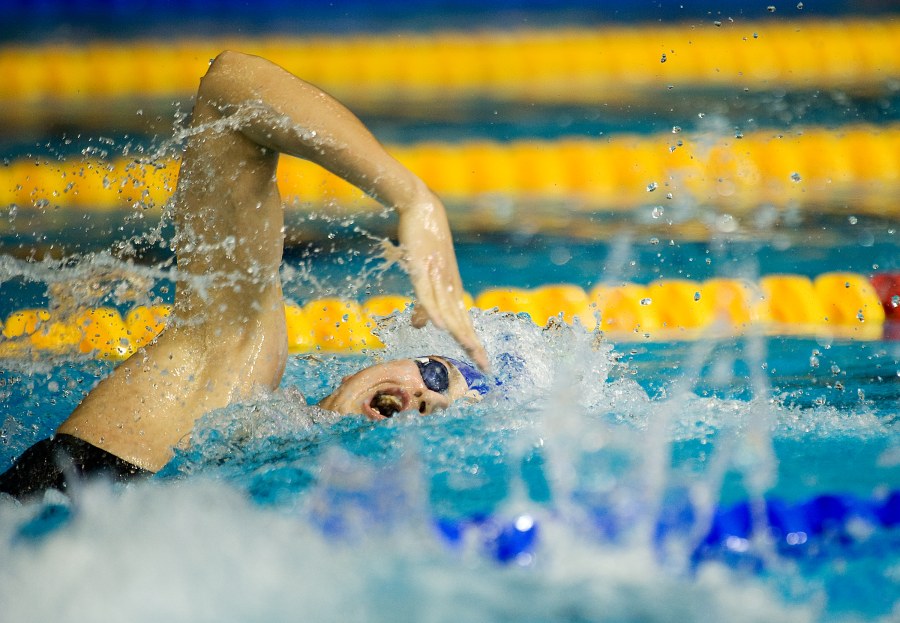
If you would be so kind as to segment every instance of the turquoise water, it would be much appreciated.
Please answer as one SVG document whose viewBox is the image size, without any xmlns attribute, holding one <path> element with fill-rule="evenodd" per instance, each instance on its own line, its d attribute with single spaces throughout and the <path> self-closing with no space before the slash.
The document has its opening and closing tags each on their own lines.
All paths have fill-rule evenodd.
<svg viewBox="0 0 900 623">
<path fill-rule="evenodd" d="M 822 528 L 784 534 L 764 521 L 748 538 L 725 536 L 736 513 L 764 500 L 793 509 L 834 494 L 877 510 L 900 485 L 900 343 L 753 337 L 685 343 L 613 344 L 576 326 L 537 327 L 520 315 L 478 313 L 475 321 L 505 388 L 475 406 L 456 406 L 435 417 L 398 416 L 386 424 L 333 416 L 310 407 L 347 373 L 373 360 L 436 353 L 460 355 L 453 342 L 433 329 L 413 330 L 403 316 L 384 322 L 385 352 L 358 356 L 292 356 L 281 391 L 210 414 L 199 421 L 191 448 L 182 452 L 155 478 L 120 491 L 99 484 L 83 489 L 68 503 L 53 498 L 24 506 L 0 502 L 0 603 L 12 620 L 78 620 L 116 617 L 130 620 L 515 621 L 890 621 L 899 611 L 900 533 L 860 510 Z M 110 365 L 91 361 L 7 362 L 0 379 L 3 402 L 0 468 L 59 423 Z M 478 254 L 518 258 L 525 282 L 554 245 L 574 248 L 567 267 L 575 282 L 593 266 L 610 275 L 611 247 L 560 239 L 529 239 L 530 255 L 508 239 L 465 249 L 464 272 L 479 274 L 484 283 L 501 280 L 478 269 Z M 352 288 L 357 270 L 335 268 L 326 289 Z M 677 248 L 708 272 L 706 243 Z M 648 245 L 632 255 L 668 270 Z M 387 289 L 396 278 L 387 273 L 374 280 Z M 831 260 L 837 266 L 853 256 L 847 249 Z M 317 256 L 318 273 L 331 262 Z M 820 253 L 806 248 L 797 257 Z"/>
<path fill-rule="evenodd" d="M 384 424 L 333 416 L 311 407 L 348 373 L 375 361 L 433 353 L 460 356 L 456 344 L 433 329 L 413 330 L 404 316 L 384 322 L 385 351 L 353 356 L 292 356 L 280 391 L 206 415 L 198 424 L 192 442 L 155 478 L 117 490 L 101 482 L 82 489 L 69 501 L 53 497 L 23 506 L 0 499 L 0 619 L 14 621 L 418 621 L 489 622 L 674 621 L 895 621 L 900 619 L 900 530 L 896 523 L 900 460 L 900 342 L 754 336 L 692 342 L 615 343 L 577 327 L 536 327 L 525 317 L 479 312 L 475 321 L 504 387 L 474 407 L 458 405 L 432 418 L 401 415 Z M 688 205 L 655 219 L 651 205 L 626 214 L 574 214 L 560 236 L 526 231 L 458 235 L 457 251 L 464 283 L 473 294 L 494 286 L 536 287 L 548 283 L 648 282 L 662 278 L 757 278 L 774 273 L 900 271 L 897 224 L 886 217 L 856 214 L 851 204 L 840 214 L 765 209 L 737 218 L 738 228 L 717 229 L 717 215 Z M 0 240 L 0 314 L 27 307 L 43 307 L 69 294 L 78 282 L 83 303 L 119 306 L 171 301 L 170 253 L 147 240 L 158 223 L 102 213 L 86 214 L 80 227 L 50 209 L 12 217 Z M 494 105 L 412 128 L 391 117 L 375 119 L 380 139 L 391 142 L 472 137 L 502 140 L 667 131 L 676 123 L 689 130 L 698 105 L 693 99 L 664 112 L 637 108 L 604 113 L 544 108 L 497 116 Z M 324 294 L 362 298 L 383 292 L 410 293 L 406 276 L 380 267 L 370 235 L 392 230 L 392 220 L 356 218 L 349 224 L 321 218 L 299 223 L 316 241 L 294 243 L 286 250 L 285 295 L 301 303 Z M 90 360 L 4 360 L 0 372 L 0 469 L 59 424 L 112 365 Z M 807 94 L 778 94 L 730 104 L 743 130 L 819 122 L 896 120 L 897 98 L 816 101 Z M 139 249 L 135 263 L 115 259 L 103 250 L 124 239 Z M 685 240 L 678 226 L 698 219 L 707 225 L 708 241 Z M 55 251 L 67 259 L 27 262 L 33 249 Z M 559 211 L 559 206 L 510 206 L 518 210 Z M 769 104 L 787 98 L 789 114 Z"/>
</svg>

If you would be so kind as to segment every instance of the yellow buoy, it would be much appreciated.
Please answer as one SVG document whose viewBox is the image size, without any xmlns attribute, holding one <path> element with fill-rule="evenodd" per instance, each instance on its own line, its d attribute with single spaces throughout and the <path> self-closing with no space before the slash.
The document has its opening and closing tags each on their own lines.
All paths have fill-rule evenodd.
<svg viewBox="0 0 900 623">
<path fill-rule="evenodd" d="M 42 323 L 50 320 L 50 315 L 47 310 L 37 309 L 26 309 L 11 313 L 3 327 L 2 335 L 8 339 L 12 339 L 33 334 Z"/>
<path fill-rule="evenodd" d="M 125 323 L 131 342 L 136 350 L 151 342 L 164 328 L 170 312 L 170 307 L 165 305 L 138 306 L 129 311 L 125 319 Z"/>
<path fill-rule="evenodd" d="M 630 282 L 616 286 L 598 285 L 591 290 L 590 297 L 600 314 L 600 329 L 606 333 L 634 338 L 634 334 L 649 334 L 660 329 L 661 323 L 657 310 L 649 296 L 647 287 Z"/>
<path fill-rule="evenodd" d="M 852 273 L 826 273 L 818 276 L 813 283 L 824 316 L 830 328 L 839 328 L 839 333 L 863 339 L 879 339 L 882 333 L 885 316 L 884 309 L 878 296 L 868 279 L 861 275 Z"/>
<path fill-rule="evenodd" d="M 532 290 L 531 294 L 536 316 L 532 316 L 536 323 L 543 325 L 552 317 L 557 317 L 562 313 L 564 322 L 573 323 L 576 319 L 586 328 L 591 330 L 597 325 L 591 302 L 587 294 L 581 287 L 570 284 L 557 284 L 543 286 Z"/>
<path fill-rule="evenodd" d="M 333 298 L 313 300 L 304 307 L 304 311 L 311 324 L 314 341 L 317 347 L 322 350 L 336 352 L 361 349 L 374 346 L 377 339 L 371 331 L 371 321 L 364 317 L 361 307 L 357 302 Z"/>
<path fill-rule="evenodd" d="M 87 309 L 76 316 L 75 326 L 82 331 L 83 337 L 78 346 L 80 353 L 95 353 L 104 358 L 123 359 L 133 354 L 135 349 L 131 342 L 125 323 L 116 309 L 107 307 Z"/>
<path fill-rule="evenodd" d="M 765 313 L 770 320 L 772 331 L 791 334 L 808 332 L 825 323 L 825 315 L 810 278 L 799 275 L 769 275 L 760 279 L 760 287 L 764 295 Z"/>
</svg>

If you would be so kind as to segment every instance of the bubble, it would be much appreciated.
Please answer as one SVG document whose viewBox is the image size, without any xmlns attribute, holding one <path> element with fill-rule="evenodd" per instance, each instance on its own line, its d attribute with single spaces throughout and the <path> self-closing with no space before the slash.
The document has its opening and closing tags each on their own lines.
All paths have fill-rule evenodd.
<svg viewBox="0 0 900 623">
<path fill-rule="evenodd" d="M 891 306 L 894 308 L 900 307 L 900 295 L 893 295 L 891 298 Z"/>
<path fill-rule="evenodd" d="M 682 129 L 680 126 L 676 125 L 672 127 L 672 133 L 675 134 L 679 133 L 683 130 Z"/>
<path fill-rule="evenodd" d="M 655 191 L 658 187 L 658 183 L 656 182 L 650 182 L 647 186 L 646 188 L 647 192 L 651 192 Z"/>
<path fill-rule="evenodd" d="M 798 172 L 792 172 L 790 176 L 790 179 L 794 182 L 800 182 L 802 178 Z"/>
<path fill-rule="evenodd" d="M 699 301 L 701 298 L 701 293 L 698 291 L 694 293 L 693 300 L 695 301 Z"/>
<path fill-rule="evenodd" d="M 570 261 L 572 257 L 571 251 L 566 246 L 554 246 L 550 251 L 550 259 L 553 264 L 559 266 L 564 265 Z"/>
<path fill-rule="evenodd" d="M 848 219 L 849 224 L 854 225 L 855 225 L 859 222 L 858 221 L 857 217 L 853 216 L 849 216 Z"/>
<path fill-rule="evenodd" d="M 663 206 L 654 206 L 651 211 L 651 217 L 654 219 L 658 219 L 663 216 L 665 211 Z M 671 197 L 667 195 L 667 198 L 671 198 Z"/>
<path fill-rule="evenodd" d="M 767 7 L 767 11 L 771 13 L 773 13 L 776 11 L 776 7 L 774 5 L 770 5 Z"/>
<path fill-rule="evenodd" d="M 660 61 L 661 63 L 665 63 L 667 59 L 667 55 L 664 53 L 662 53 Z"/>
<path fill-rule="evenodd" d="M 639 303 L 643 306 L 648 306 L 653 303 L 651 298 L 642 298 Z"/>
<path fill-rule="evenodd" d="M 730 233 L 736 231 L 738 225 L 736 220 L 731 214 L 721 214 L 716 221 L 716 226 L 719 231 L 725 233 Z"/>
</svg>

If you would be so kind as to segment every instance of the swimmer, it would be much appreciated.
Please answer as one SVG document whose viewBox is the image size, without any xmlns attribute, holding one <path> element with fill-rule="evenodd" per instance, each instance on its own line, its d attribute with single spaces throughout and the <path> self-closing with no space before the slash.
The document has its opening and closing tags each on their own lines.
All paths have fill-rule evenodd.
<svg viewBox="0 0 900 623">
<path fill-rule="evenodd" d="M 325 93 L 265 59 L 226 50 L 214 60 L 201 81 L 193 111 L 191 133 L 183 155 L 174 201 L 178 279 L 172 317 L 166 330 L 155 341 L 124 362 L 92 390 L 52 437 L 33 446 L 0 478 L 0 490 L 22 498 L 51 487 L 66 488 L 66 472 L 79 476 L 103 472 L 117 480 L 157 472 L 172 458 L 175 447 L 187 445 L 195 421 L 208 412 L 278 387 L 285 369 L 288 347 L 279 271 L 283 248 L 283 207 L 274 178 L 280 152 L 313 161 L 399 212 L 398 233 L 403 264 L 417 295 L 412 324 L 421 327 L 429 320 L 450 333 L 483 371 L 488 360 L 468 315 L 444 205 L 418 177 L 394 160 L 351 112 Z M 379 419 L 409 410 L 426 415 L 466 396 L 477 397 L 485 385 L 474 366 L 435 356 L 381 363 L 349 376 L 321 405 L 325 409 Z"/>
</svg>

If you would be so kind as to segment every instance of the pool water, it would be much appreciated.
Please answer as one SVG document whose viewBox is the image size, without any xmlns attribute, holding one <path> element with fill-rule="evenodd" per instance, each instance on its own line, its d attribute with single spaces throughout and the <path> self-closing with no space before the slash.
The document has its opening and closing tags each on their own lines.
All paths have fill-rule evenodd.
<svg viewBox="0 0 900 623">
<path fill-rule="evenodd" d="M 187 446 L 156 477 L 120 488 L 92 482 L 68 498 L 52 495 L 24 505 L 0 498 L 0 618 L 4 621 L 410 621 L 436 622 L 899 621 L 900 612 L 900 342 L 754 334 L 684 341 L 611 341 L 611 337 L 554 321 L 542 328 L 523 315 L 476 311 L 473 316 L 503 387 L 477 404 L 459 404 L 431 418 L 402 413 L 387 423 L 337 417 L 314 407 L 345 375 L 376 361 L 434 353 L 460 357 L 458 346 L 434 328 L 411 329 L 408 312 L 386 319 L 379 330 L 385 349 L 352 355 L 292 355 L 280 390 L 203 416 Z M 658 279 L 758 279 L 768 274 L 900 271 L 896 218 L 856 210 L 859 206 L 763 206 L 751 213 L 722 214 L 688 200 L 667 204 L 660 219 L 661 188 L 646 206 L 603 214 L 483 196 L 451 209 L 462 278 L 472 295 L 491 287 L 533 288 L 546 284 L 648 283 Z M 895 86 L 870 93 L 787 92 L 775 89 L 734 99 L 715 89 L 668 99 L 590 108 L 521 102 L 512 113 L 490 101 L 434 110 L 428 122 L 409 123 L 407 110 L 368 111 L 366 120 L 384 142 L 543 139 L 705 131 L 735 136 L 732 129 L 803 132 L 802 124 L 894 123 L 900 109 Z M 139 212 L 66 212 L 44 207 L 11 214 L 0 234 L 0 314 L 69 301 L 120 308 L 172 301 L 170 224 Z M 393 230 L 393 216 L 325 217 L 293 211 L 287 215 L 289 240 L 282 277 L 286 297 L 300 304 L 324 295 L 361 299 L 379 293 L 411 293 L 406 276 L 381 264 L 373 237 Z M 3 360 L 0 370 L 0 470 L 59 425 L 114 363 L 68 356 Z M 179 151 L 178 140 L 129 138 L 109 129 L 112 140 L 79 135 L 36 148 L 30 140 L 2 145 L 11 159 L 34 153 L 43 161 L 92 153 L 101 140 L 112 151 L 155 158 Z M 508 231 L 489 234 L 468 226 L 481 208 L 505 214 Z M 117 243 L 135 249 L 133 262 L 104 251 Z M 31 261 L 45 252 L 63 260 Z"/>
<path fill-rule="evenodd" d="M 414 330 L 403 313 L 382 323 L 385 350 L 351 356 L 318 354 L 292 357 L 280 391 L 203 416 L 190 445 L 153 479 L 119 490 L 100 483 L 83 488 L 70 502 L 53 497 L 23 506 L 0 500 L 0 604 L 10 620 L 143 620 L 500 621 L 891 621 L 900 613 L 900 544 L 896 490 L 900 488 L 900 342 L 749 336 L 687 342 L 610 343 L 600 334 L 555 322 L 540 328 L 523 315 L 476 312 L 476 324 L 504 386 L 477 405 L 459 405 L 428 419 L 405 414 L 378 425 L 356 417 L 338 419 L 311 406 L 346 374 L 374 360 L 440 353 L 459 357 L 458 346 L 435 329 Z M 710 267 L 708 242 L 665 247 L 636 243 L 631 253 L 642 265 L 614 264 L 615 246 L 558 239 L 464 241 L 463 277 L 473 290 L 490 284 L 533 286 L 567 270 L 571 281 L 585 285 L 598 275 L 621 280 L 642 266 L 644 279 L 678 275 L 702 279 L 743 253 L 769 271 L 778 255 L 752 242 L 750 252 L 731 246 Z M 112 364 L 90 360 L 8 361 L 0 377 L 0 470 L 31 443 L 49 434 Z M 317 256 L 292 258 L 287 290 L 310 291 L 303 274 L 325 275 L 316 287 L 353 295 L 359 266 L 373 266 L 372 257 L 338 254 L 344 262 Z M 887 244 L 829 255 L 832 264 L 895 261 Z M 43 297 L 40 271 L 12 288 L 25 301 Z M 486 272 L 486 259 L 507 253 L 516 270 Z M 400 277 L 372 269 L 377 288 L 391 290 Z M 565 263 L 546 261 L 555 246 L 570 250 Z M 823 253 L 813 246 L 796 252 L 796 259 Z"/>
</svg>

